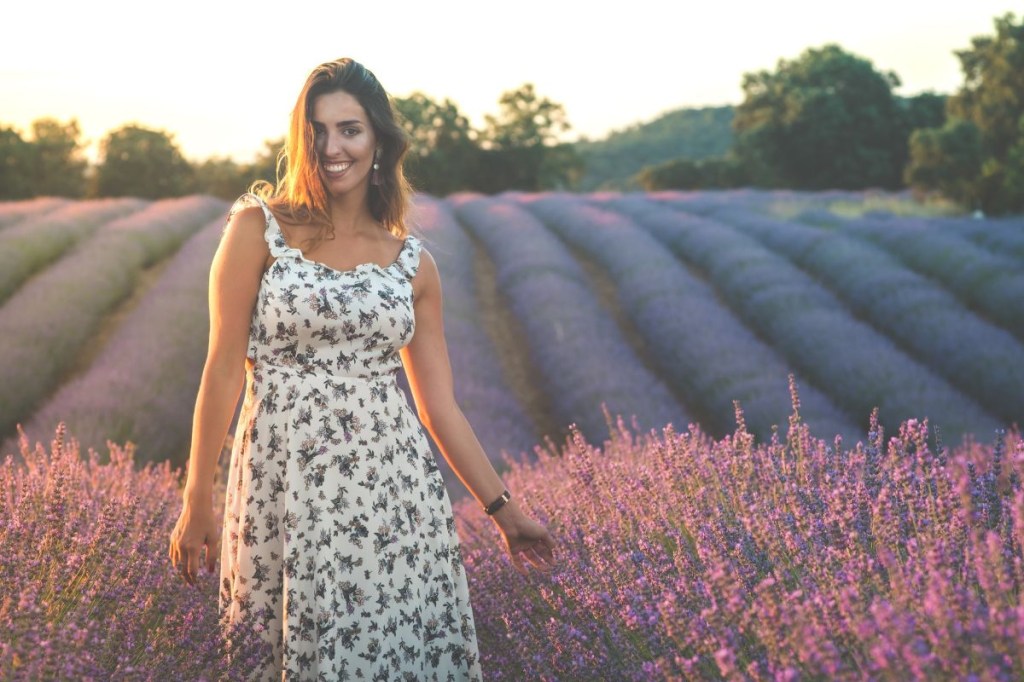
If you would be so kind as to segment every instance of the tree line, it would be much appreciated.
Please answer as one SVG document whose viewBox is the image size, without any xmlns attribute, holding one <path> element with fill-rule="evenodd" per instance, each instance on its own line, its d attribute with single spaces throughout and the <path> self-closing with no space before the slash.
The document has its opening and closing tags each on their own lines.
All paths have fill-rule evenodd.
<svg viewBox="0 0 1024 682">
<path fill-rule="evenodd" d="M 964 75 L 963 85 L 952 96 L 930 93 L 901 98 L 893 92 L 901 82 L 894 72 L 879 72 L 870 61 L 832 44 L 807 50 L 794 60 L 780 59 L 775 70 L 743 74 L 743 100 L 738 106 L 691 113 L 677 135 L 696 137 L 731 117 L 732 144 L 723 155 L 694 159 L 700 145 L 680 145 L 681 158 L 664 161 L 665 130 L 655 130 L 660 120 L 619 135 L 613 150 L 583 141 L 572 144 L 559 141 L 571 127 L 562 105 L 538 94 L 529 82 L 500 96 L 497 114 L 486 116 L 483 128 L 475 129 L 450 99 L 436 100 L 420 92 L 393 100 L 411 142 L 405 169 L 417 190 L 441 197 L 460 190 L 490 194 L 506 190 L 581 189 L 604 166 L 624 168 L 623 158 L 644 157 L 651 165 L 618 183 L 620 187 L 700 189 L 748 186 L 810 190 L 826 189 L 913 188 L 919 195 L 940 194 L 970 209 L 994 214 L 1024 211 L 1024 18 L 1017 24 L 1012 13 L 994 19 L 995 35 L 974 37 L 969 48 L 956 52 Z M 11 127 L 0 126 L 0 200 L 52 194 L 73 197 L 130 195 L 149 198 L 203 192 L 232 199 L 255 180 L 275 181 L 281 140 L 268 141 L 254 162 L 243 165 L 225 157 L 192 163 L 184 158 L 170 134 L 131 123 L 109 133 L 100 143 L 98 163 L 86 163 L 78 123 L 41 119 L 25 137 Z"/>
<path fill-rule="evenodd" d="M 677 159 L 644 170 L 638 179 L 645 189 L 755 186 L 815 190 L 819 189 L 912 188 L 919 194 L 938 193 L 969 209 L 995 214 L 1024 211 L 1024 18 L 1017 24 L 1012 13 L 994 19 L 995 35 L 974 37 L 969 48 L 956 52 L 965 79 L 957 92 L 949 97 L 932 93 L 901 99 L 892 92 L 901 83 L 896 73 L 876 71 L 871 62 L 832 45 L 807 50 L 795 60 L 780 60 L 776 70 L 744 74 L 742 85 L 744 97 L 733 118 L 734 144 L 726 155 L 704 160 Z"/>
<path fill-rule="evenodd" d="M 0 199 L 17 199 L 46 195 L 76 197 L 127 196 L 158 198 L 201 192 L 232 199 L 257 180 L 275 181 L 283 139 L 266 141 L 253 163 L 242 164 L 225 157 L 214 157 L 194 164 L 185 158 L 171 134 L 131 122 L 108 133 L 100 142 L 97 164 L 89 165 L 84 157 L 85 146 L 78 123 L 44 118 L 33 122 L 29 135 L 23 136 L 11 126 L 0 126 Z M 406 171 L 418 191 L 442 196 L 461 190 L 493 193 L 508 189 L 528 191 L 573 187 L 583 167 L 571 144 L 559 142 L 559 135 L 571 128 L 562 105 L 538 94 L 531 83 L 502 94 L 497 114 L 486 116 L 486 124 L 480 131 L 473 128 L 451 100 L 437 101 L 420 92 L 393 101 L 412 145 L 406 161 Z"/>
</svg>

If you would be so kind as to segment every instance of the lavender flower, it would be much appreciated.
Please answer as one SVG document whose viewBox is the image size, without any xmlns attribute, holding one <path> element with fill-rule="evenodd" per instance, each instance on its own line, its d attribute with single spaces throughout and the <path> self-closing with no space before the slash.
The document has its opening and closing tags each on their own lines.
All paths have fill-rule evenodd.
<svg viewBox="0 0 1024 682">
<path fill-rule="evenodd" d="M 542 453 L 538 462 L 514 464 L 506 476 L 527 509 L 549 523 L 560 544 L 559 568 L 548 578 L 520 579 L 503 561 L 495 533 L 474 503 L 458 503 L 456 515 L 471 584 L 485 675 L 493 680 L 534 679 L 1015 679 L 1024 672 L 1024 625 L 1021 602 L 1024 495 L 1019 483 L 1024 463 L 1024 442 L 1016 431 L 994 446 L 973 443 L 957 450 L 948 464 L 931 448 L 928 423 L 908 420 L 888 442 L 875 420 L 870 444 L 843 451 L 807 437 L 806 425 L 787 443 L 756 444 L 743 430 L 716 442 L 695 428 L 637 437 L 620 423 L 619 432 L 599 450 L 576 433 L 558 453 Z M 865 464 L 870 448 L 876 449 L 877 479 L 867 481 Z M 974 510 L 981 503 L 1000 510 L 997 524 Z M 984 483 L 1013 474 L 1018 483 L 1008 488 Z M 997 448 L 1018 456 L 995 465 Z M 969 468 L 981 484 L 972 487 Z"/>
<path fill-rule="evenodd" d="M 200 575 L 200 589 L 187 588 L 167 559 L 168 537 L 180 506 L 179 475 L 166 465 L 135 468 L 132 449 L 111 446 L 108 463 L 102 464 L 95 450 L 85 457 L 62 424 L 49 451 L 21 440 L 19 456 L 8 456 L 0 467 L 0 607 L 0 678 L 7 680 L 65 679 L 114 679 L 137 680 L 170 679 L 245 679 L 271 653 L 258 637 L 241 627 L 222 629 L 216 604 L 217 577 Z"/>
</svg>

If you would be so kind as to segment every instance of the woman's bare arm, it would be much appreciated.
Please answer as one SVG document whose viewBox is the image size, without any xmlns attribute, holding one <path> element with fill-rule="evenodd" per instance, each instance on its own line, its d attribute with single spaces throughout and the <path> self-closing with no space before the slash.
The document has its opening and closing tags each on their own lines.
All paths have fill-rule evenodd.
<svg viewBox="0 0 1024 682">
<path fill-rule="evenodd" d="M 262 209 L 258 207 L 238 211 L 228 223 L 211 265 L 209 294 L 210 328 L 208 351 L 195 406 L 190 454 L 182 511 L 171 537 L 170 559 L 181 570 L 186 581 L 192 584 L 198 574 L 200 551 L 205 545 L 207 552 L 207 568 L 212 571 L 218 552 L 220 532 L 213 510 L 212 493 L 217 461 L 243 385 L 250 322 L 264 268 L 269 252 L 264 237 L 265 219 Z"/>
<path fill-rule="evenodd" d="M 487 457 L 467 420 L 455 400 L 452 374 L 443 329 L 442 294 L 439 274 L 433 258 L 424 248 L 421 252 L 419 270 L 413 282 L 416 323 L 412 340 L 402 351 L 402 356 L 421 421 L 430 432 L 442 453 L 462 482 L 483 507 L 489 504 L 505 492 L 504 484 Z M 514 497 L 492 516 L 506 540 L 514 567 L 523 572 L 523 558 L 537 568 L 546 569 L 552 567 L 554 543 L 545 528 L 523 515 Z"/>
</svg>

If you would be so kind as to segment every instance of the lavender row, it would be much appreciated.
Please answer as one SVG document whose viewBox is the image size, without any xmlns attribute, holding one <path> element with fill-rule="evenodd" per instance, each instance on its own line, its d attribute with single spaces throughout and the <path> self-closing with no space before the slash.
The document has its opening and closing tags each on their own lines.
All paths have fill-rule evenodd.
<svg viewBox="0 0 1024 682">
<path fill-rule="evenodd" d="M 61 256 L 78 243 L 92 234 L 103 224 L 143 208 L 147 203 L 136 199 L 103 199 L 99 200 L 75 202 L 39 216 L 23 220 L 0 233 L 0 302 L 7 300 L 25 280 Z"/>
<path fill-rule="evenodd" d="M 155 202 L 143 210 L 104 226 L 89 240 L 55 266 L 29 281 L 0 308 L 0 357 L 5 358 L 0 368 L 0 436 L 12 435 L 17 422 L 29 416 L 41 401 L 52 392 L 75 362 L 107 314 L 132 293 L 141 270 L 172 253 L 193 233 L 217 215 L 225 215 L 227 208 L 225 202 L 209 197 L 195 196 Z"/>
<path fill-rule="evenodd" d="M 685 394 L 689 405 L 699 405 L 708 418 L 704 428 L 722 434 L 735 429 L 734 400 L 741 402 L 748 427 L 761 438 L 770 437 L 772 425 L 785 425 L 792 406 L 787 377 L 792 371 L 772 348 L 762 342 L 716 299 L 713 290 L 674 258 L 661 243 L 623 215 L 589 205 L 571 196 L 543 195 L 525 205 L 559 235 L 594 260 L 614 278 L 621 304 L 652 351 L 652 360 L 668 380 Z M 840 412 L 826 396 L 804 381 L 799 381 L 803 416 L 829 439 L 839 433 L 855 442 L 858 431 L 854 422 Z M 627 209 L 631 200 L 610 200 L 607 205 Z"/>
<path fill-rule="evenodd" d="M 564 426 L 574 421 L 588 437 L 596 439 L 609 432 L 600 409 L 603 403 L 612 414 L 634 415 L 643 428 L 660 427 L 667 423 L 686 424 L 691 420 L 663 382 L 644 367 L 609 316 L 593 296 L 585 276 L 569 251 L 535 218 L 521 208 L 507 201 L 462 196 L 449 199 L 459 219 L 483 244 L 497 267 L 498 285 L 525 331 L 530 355 L 560 421 Z"/>
<path fill-rule="evenodd" d="M 15 201 L 0 202 L 0 230 L 23 221 L 38 217 L 69 204 L 69 200 L 55 197 L 38 197 L 38 198 Z"/>
<path fill-rule="evenodd" d="M 850 413 L 866 415 L 879 406 L 885 421 L 894 422 L 926 416 L 954 437 L 969 433 L 990 433 L 1001 424 L 973 400 L 896 347 L 892 341 L 852 315 L 842 302 L 815 280 L 751 237 L 724 223 L 679 212 L 647 202 L 637 202 L 630 206 L 630 215 L 684 260 L 705 270 L 716 288 L 733 308 L 800 371 Z"/>
<path fill-rule="evenodd" d="M 493 344 L 480 325 L 473 261 L 473 244 L 456 222 L 449 207 L 441 201 L 421 195 L 416 198 L 416 215 L 427 247 L 438 265 L 444 291 L 444 312 L 446 336 L 457 398 L 485 450 L 497 465 L 503 450 L 515 455 L 530 451 L 539 440 L 536 429 L 507 384 Z"/>
<path fill-rule="evenodd" d="M 945 222 L 950 228 L 985 249 L 998 254 L 1024 261 L 1024 218 L 1018 217 L 979 220 L 973 219 L 951 219 Z"/>
<path fill-rule="evenodd" d="M 753 236 L 823 282 L 857 314 L 891 337 L 991 412 L 1010 423 L 1024 416 L 1024 346 L 1008 332 L 974 315 L 934 281 L 912 271 L 887 252 L 869 243 L 847 236 L 867 221 L 856 221 L 846 230 L 820 230 L 796 223 L 770 219 L 742 209 L 718 212 L 715 217 Z"/>
<path fill-rule="evenodd" d="M 832 226 L 843 234 L 872 242 L 898 258 L 915 271 L 939 281 L 972 308 L 1012 332 L 1020 339 L 1024 339 L 1024 308 L 1019 303 L 1024 300 L 1024 263 L 1014 258 L 996 254 L 971 242 L 967 237 L 956 233 L 947 221 L 912 218 L 895 218 L 866 217 L 853 220 L 833 219 Z"/>
<path fill-rule="evenodd" d="M 129 441 L 139 444 L 140 459 L 155 462 L 169 460 L 173 466 L 183 466 L 187 460 L 192 411 L 207 348 L 209 325 L 207 305 L 209 267 L 225 224 L 222 216 L 207 225 L 187 241 L 119 327 L 86 372 L 65 383 L 33 416 L 23 430 L 31 439 L 47 435 L 62 420 L 77 437 L 83 449 L 103 450 L 108 439 L 119 443 Z M 2 450 L 14 449 L 10 442 Z"/>
</svg>

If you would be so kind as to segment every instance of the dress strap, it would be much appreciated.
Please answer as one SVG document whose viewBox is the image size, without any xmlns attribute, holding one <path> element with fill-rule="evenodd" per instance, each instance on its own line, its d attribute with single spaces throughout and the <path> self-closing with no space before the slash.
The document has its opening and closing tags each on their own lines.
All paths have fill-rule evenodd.
<svg viewBox="0 0 1024 682">
<path fill-rule="evenodd" d="M 404 239 L 406 240 L 398 259 L 397 264 L 409 280 L 413 279 L 417 272 L 419 267 L 422 243 L 415 235 L 410 234 Z"/>
<path fill-rule="evenodd" d="M 235 201 L 230 210 L 228 220 L 238 212 L 244 209 L 258 206 L 262 208 L 265 218 L 265 227 L 264 236 L 273 257 L 278 258 L 296 250 L 288 246 L 277 222 L 264 199 L 252 193 L 247 193 L 242 195 Z"/>
</svg>

